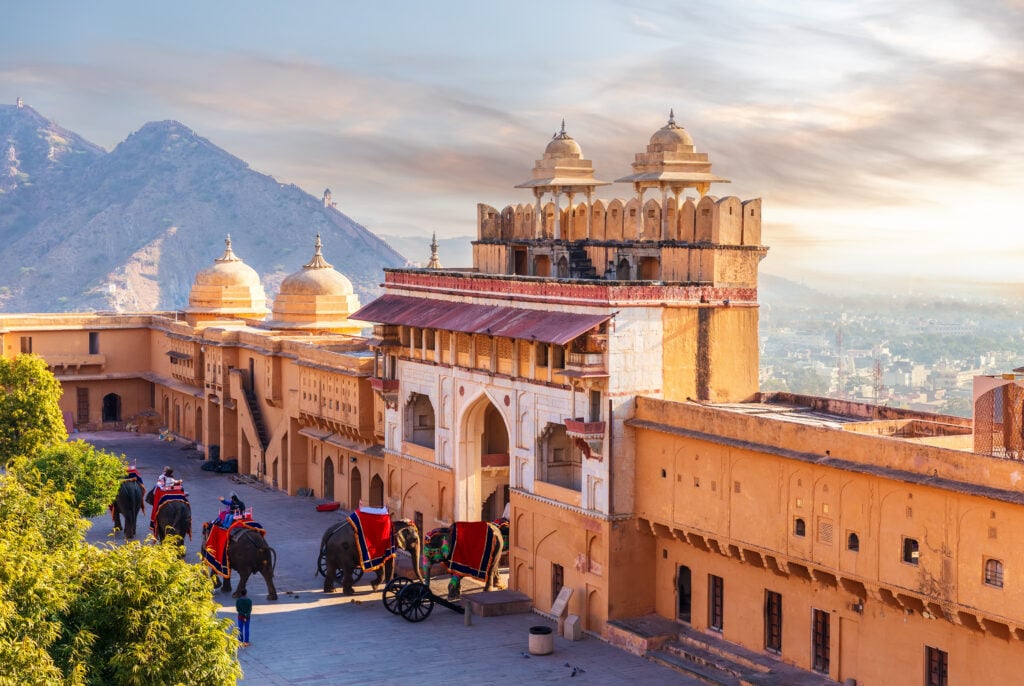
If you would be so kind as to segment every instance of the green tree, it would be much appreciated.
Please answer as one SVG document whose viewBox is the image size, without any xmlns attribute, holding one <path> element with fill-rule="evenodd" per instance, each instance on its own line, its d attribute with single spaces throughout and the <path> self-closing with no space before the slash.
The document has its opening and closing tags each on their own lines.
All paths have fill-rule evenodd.
<svg viewBox="0 0 1024 686">
<path fill-rule="evenodd" d="M 65 627 L 68 636 L 65 654 L 69 657 L 65 667 L 68 673 L 81 672 L 87 674 L 85 683 L 100 686 L 112 683 L 143 686 L 154 684 L 235 684 L 242 674 L 237 658 L 238 641 L 230 632 L 232 619 L 216 617 L 217 604 L 212 599 L 210 579 L 199 565 L 191 565 L 181 560 L 178 545 L 144 545 L 132 542 L 122 546 L 88 547 L 80 589 L 72 602 Z"/>
<path fill-rule="evenodd" d="M 136 542 L 118 547 L 89 545 L 82 536 L 89 523 L 79 515 L 70 492 L 55 489 L 48 481 L 27 489 L 15 475 L 0 475 L 0 686 L 28 684 L 83 686 L 113 684 L 233 684 L 241 677 L 236 638 L 230 633 L 231 619 L 218 619 L 209 579 L 199 565 L 189 565 L 180 559 L 178 546 L 143 546 Z"/>
<path fill-rule="evenodd" d="M 0 476 L 0 666 L 0 684 L 54 684 L 64 682 L 63 673 L 54 662 L 50 653 L 63 631 L 62 617 L 69 607 L 77 582 L 78 559 L 86 524 L 71 505 L 67 493 L 50 490 L 41 494 L 32 493 L 11 476 Z"/>
<path fill-rule="evenodd" d="M 14 456 L 32 456 L 43 447 L 64 441 L 67 437 L 59 404 L 62 393 L 61 385 L 48 369 L 43 359 L 37 356 L 22 354 L 12 360 L 0 359 L 0 465 L 6 466 Z"/>
<path fill-rule="evenodd" d="M 123 456 L 118 456 L 99 450 L 89 443 L 80 440 L 70 443 L 61 443 L 44 447 L 32 456 L 20 456 L 13 459 L 10 468 L 28 488 L 39 488 L 48 483 L 56 489 L 70 492 L 74 502 L 83 517 L 93 517 L 102 513 L 114 499 L 127 469 L 127 459 Z"/>
</svg>

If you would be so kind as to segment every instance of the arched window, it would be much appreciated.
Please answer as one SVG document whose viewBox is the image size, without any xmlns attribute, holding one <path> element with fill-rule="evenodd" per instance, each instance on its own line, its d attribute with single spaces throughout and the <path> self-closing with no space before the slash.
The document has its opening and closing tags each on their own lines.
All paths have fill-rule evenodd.
<svg viewBox="0 0 1024 686">
<path fill-rule="evenodd" d="M 857 534 L 851 531 L 848 536 L 847 547 L 848 551 L 859 552 L 859 538 Z"/>
<path fill-rule="evenodd" d="M 984 576 L 984 583 L 988 585 L 1000 588 L 1003 588 L 1003 565 L 1001 561 L 994 559 L 988 559 L 985 561 Z"/>
<path fill-rule="evenodd" d="M 804 518 L 796 518 L 794 524 L 794 535 L 800 537 L 804 537 L 806 534 L 806 526 Z"/>
</svg>

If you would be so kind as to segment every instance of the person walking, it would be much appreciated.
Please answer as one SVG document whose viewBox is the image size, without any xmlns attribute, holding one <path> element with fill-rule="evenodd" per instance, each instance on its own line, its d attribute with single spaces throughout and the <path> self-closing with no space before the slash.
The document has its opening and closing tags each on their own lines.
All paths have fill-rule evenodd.
<svg viewBox="0 0 1024 686">
<path fill-rule="evenodd" d="M 249 646 L 249 632 L 252 607 L 252 600 L 246 597 L 247 593 L 243 590 L 240 597 L 236 601 L 237 619 L 239 634 L 239 639 L 242 646 Z"/>
</svg>

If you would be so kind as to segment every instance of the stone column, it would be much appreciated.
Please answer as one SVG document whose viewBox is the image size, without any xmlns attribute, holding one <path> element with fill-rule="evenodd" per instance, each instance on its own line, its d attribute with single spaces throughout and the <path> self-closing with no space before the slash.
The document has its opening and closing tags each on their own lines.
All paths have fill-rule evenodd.
<svg viewBox="0 0 1024 686">
<path fill-rule="evenodd" d="M 543 223 L 542 214 L 542 203 L 543 191 L 535 187 L 534 192 L 536 199 L 536 206 L 533 237 L 537 240 L 541 235 Z"/>
<path fill-rule="evenodd" d="M 560 207 L 560 190 L 556 187 L 554 190 L 554 223 L 553 234 L 554 240 L 561 240 Z"/>
<path fill-rule="evenodd" d="M 662 186 L 662 199 L 661 238 L 662 242 L 668 240 L 668 207 L 667 203 L 668 195 L 668 189 L 666 186 Z"/>
<path fill-rule="evenodd" d="M 589 240 L 592 238 L 592 220 L 593 212 L 592 199 L 593 189 L 588 187 L 586 191 L 587 205 L 586 239 Z"/>
<path fill-rule="evenodd" d="M 637 184 L 638 200 L 639 205 L 637 214 L 636 235 L 636 240 L 641 241 L 643 225 L 643 209 L 644 205 L 643 198 L 645 189 Z"/>
<path fill-rule="evenodd" d="M 681 223 L 680 195 L 682 191 L 682 188 L 677 187 L 673 189 L 675 205 L 675 234 L 678 240 Z"/>
<path fill-rule="evenodd" d="M 575 193 L 571 191 L 567 191 L 568 201 L 568 208 L 567 219 L 568 223 L 567 232 L 568 236 L 567 240 L 572 240 L 574 229 L 574 214 L 575 210 L 574 205 L 574 197 Z"/>
</svg>

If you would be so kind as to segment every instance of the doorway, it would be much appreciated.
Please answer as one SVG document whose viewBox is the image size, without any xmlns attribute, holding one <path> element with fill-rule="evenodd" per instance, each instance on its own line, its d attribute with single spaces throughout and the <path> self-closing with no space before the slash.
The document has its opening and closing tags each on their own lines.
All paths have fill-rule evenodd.
<svg viewBox="0 0 1024 686">
<path fill-rule="evenodd" d="M 328 457 L 324 460 L 323 471 L 323 490 L 324 498 L 329 502 L 334 501 L 334 467 L 332 457 Z"/>
<path fill-rule="evenodd" d="M 689 567 L 682 565 L 677 568 L 676 582 L 677 604 L 677 620 L 688 623 L 691 623 L 691 607 L 692 585 L 691 571 Z"/>
<path fill-rule="evenodd" d="M 119 394 L 111 393 L 103 396 L 102 411 L 102 422 L 117 422 L 121 421 L 121 400 Z"/>
<path fill-rule="evenodd" d="M 362 495 L 361 474 L 358 467 L 352 466 L 350 473 L 350 484 L 349 509 L 354 510 L 358 509 Z"/>
</svg>

